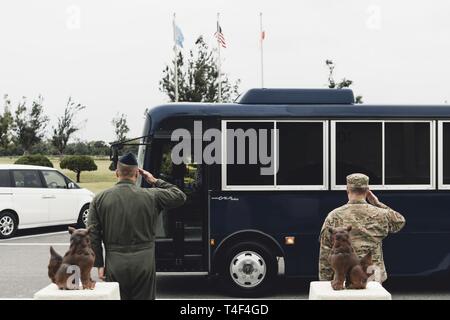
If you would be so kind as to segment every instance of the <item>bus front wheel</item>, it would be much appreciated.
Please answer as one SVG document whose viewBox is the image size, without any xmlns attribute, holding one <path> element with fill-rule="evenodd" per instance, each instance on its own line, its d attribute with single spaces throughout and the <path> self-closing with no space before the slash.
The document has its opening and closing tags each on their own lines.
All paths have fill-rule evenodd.
<svg viewBox="0 0 450 320">
<path fill-rule="evenodd" d="M 225 254 L 225 258 L 222 264 L 221 272 L 221 277 L 224 285 L 228 292 L 233 295 L 248 297 L 255 297 L 264 295 L 271 289 L 275 280 L 277 273 L 277 262 L 276 257 L 269 248 L 263 245 L 255 242 L 245 242 L 236 244 L 230 247 Z"/>
</svg>

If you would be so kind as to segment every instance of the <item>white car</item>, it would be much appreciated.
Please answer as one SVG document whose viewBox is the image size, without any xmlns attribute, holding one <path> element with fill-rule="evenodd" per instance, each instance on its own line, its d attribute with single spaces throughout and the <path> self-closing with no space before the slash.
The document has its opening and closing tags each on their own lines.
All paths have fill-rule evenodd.
<svg viewBox="0 0 450 320">
<path fill-rule="evenodd" d="M 89 205 L 94 195 L 91 191 L 80 187 L 56 169 L 38 166 L 20 165 L 0 165 L 0 238 L 10 238 L 20 229 L 77 223 L 82 227 L 86 225 L 89 209 Z"/>
</svg>

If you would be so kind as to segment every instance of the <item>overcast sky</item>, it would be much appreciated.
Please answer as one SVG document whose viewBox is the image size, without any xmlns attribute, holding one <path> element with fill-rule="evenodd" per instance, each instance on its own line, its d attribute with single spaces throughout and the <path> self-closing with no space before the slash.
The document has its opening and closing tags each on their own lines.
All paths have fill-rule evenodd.
<svg viewBox="0 0 450 320">
<path fill-rule="evenodd" d="M 327 80 L 326 58 L 336 62 L 336 79 L 346 77 L 353 80 L 355 93 L 363 95 L 365 103 L 443 103 L 450 100 L 449 80 L 450 70 L 450 2 L 445 0 L 421 1 L 403 0 L 301 0 L 244 1 L 184 0 L 177 1 L 99 0 L 0 0 L 0 95 L 8 93 L 15 103 L 24 95 L 31 99 L 42 93 L 53 124 L 62 111 L 69 96 L 88 106 L 78 120 L 88 119 L 82 131 L 77 134 L 78 138 L 112 141 L 113 137 L 112 119 L 118 112 L 127 114 L 131 130 L 130 137 L 142 134 L 144 108 L 166 102 L 167 98 L 157 89 L 164 65 L 170 62 L 173 54 L 172 15 L 176 11 L 178 24 L 185 36 L 185 50 L 191 48 L 196 38 L 202 34 L 211 46 L 217 45 L 213 37 L 217 12 L 221 12 L 221 25 L 229 48 L 223 50 L 223 70 L 232 79 L 242 79 L 241 91 L 260 85 L 259 42 L 259 12 L 263 12 L 265 35 L 265 87 L 325 87 Z"/>
</svg>

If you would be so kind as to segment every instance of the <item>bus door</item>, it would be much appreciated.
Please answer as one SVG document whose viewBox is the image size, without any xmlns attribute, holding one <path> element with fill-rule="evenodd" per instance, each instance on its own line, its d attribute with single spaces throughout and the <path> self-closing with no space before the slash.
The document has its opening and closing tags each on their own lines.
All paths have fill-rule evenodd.
<svg viewBox="0 0 450 320">
<path fill-rule="evenodd" d="M 206 235 L 206 195 L 204 184 L 203 166 L 195 163 L 188 163 L 174 164 L 171 156 L 172 148 L 176 144 L 168 139 L 156 139 L 152 141 L 151 154 L 151 171 L 155 176 L 175 185 L 187 195 L 187 199 L 184 205 L 178 208 L 163 211 L 159 216 L 156 234 L 156 258 L 158 271 L 206 271 L 207 259 L 205 247 Z"/>
</svg>

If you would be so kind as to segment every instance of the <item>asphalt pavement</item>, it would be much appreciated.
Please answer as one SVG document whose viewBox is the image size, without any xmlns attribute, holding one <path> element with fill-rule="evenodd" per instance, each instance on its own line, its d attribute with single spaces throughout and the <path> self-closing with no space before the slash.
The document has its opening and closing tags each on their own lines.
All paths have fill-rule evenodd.
<svg viewBox="0 0 450 320">
<path fill-rule="evenodd" d="M 16 238 L 5 240 L 0 240 L 0 298 L 28 299 L 32 298 L 34 293 L 50 283 L 47 274 L 47 266 L 49 258 L 49 248 L 51 244 L 59 254 L 64 254 L 68 247 L 69 237 L 66 226 L 41 229 L 35 229 L 22 232 Z M 157 299 L 222 299 L 233 298 L 218 289 L 217 278 L 194 274 L 179 274 L 159 273 L 157 277 Z M 394 278 L 385 283 L 385 287 L 390 291 L 394 299 L 443 299 L 450 300 L 450 278 L 422 278 L 416 279 Z M 280 278 L 275 286 L 272 294 L 265 298 L 274 299 L 308 299 L 309 282 L 315 279 L 292 279 Z M 96 279 L 96 269 L 93 269 L 93 278 Z"/>
</svg>

